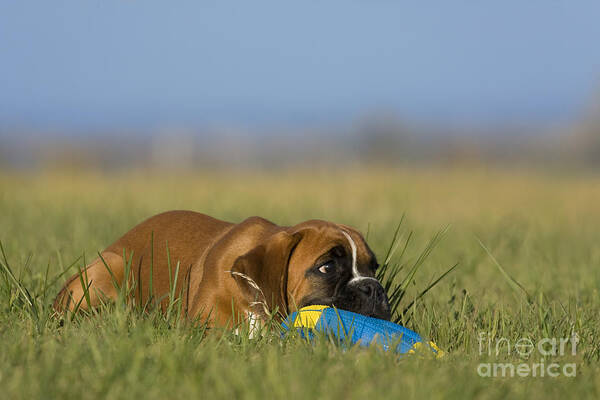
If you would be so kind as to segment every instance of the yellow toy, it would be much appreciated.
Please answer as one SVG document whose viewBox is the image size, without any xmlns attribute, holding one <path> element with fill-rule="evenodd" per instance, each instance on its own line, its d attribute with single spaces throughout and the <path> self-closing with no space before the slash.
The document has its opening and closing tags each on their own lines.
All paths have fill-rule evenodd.
<svg viewBox="0 0 600 400">
<path fill-rule="evenodd" d="M 300 330 L 303 335 L 306 330 L 311 338 L 313 331 L 326 333 L 334 336 L 340 340 L 347 340 L 365 347 L 375 343 L 379 345 L 385 350 L 392 348 L 399 354 L 412 353 L 423 348 L 423 340 L 419 334 L 402 326 L 389 321 L 369 317 L 348 311 L 336 309 L 332 307 L 319 305 L 305 307 L 291 314 L 283 324 L 285 329 L 295 328 Z M 426 345 L 438 358 L 443 356 L 443 352 L 431 341 Z"/>
</svg>

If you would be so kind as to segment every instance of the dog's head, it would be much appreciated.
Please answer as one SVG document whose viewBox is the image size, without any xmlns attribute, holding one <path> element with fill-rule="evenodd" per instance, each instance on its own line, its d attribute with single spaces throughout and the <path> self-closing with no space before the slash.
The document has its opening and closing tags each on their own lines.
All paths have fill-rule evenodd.
<svg viewBox="0 0 600 400">
<path fill-rule="evenodd" d="M 360 233 L 351 227 L 317 220 L 311 220 L 268 236 L 261 244 L 237 259 L 232 269 L 232 273 L 246 299 L 253 305 L 264 304 L 271 309 L 277 307 L 279 311 L 290 312 L 308 305 L 328 305 L 369 316 L 385 319 L 390 319 L 390 309 L 385 291 L 374 275 L 378 265 L 377 260 Z"/>
</svg>

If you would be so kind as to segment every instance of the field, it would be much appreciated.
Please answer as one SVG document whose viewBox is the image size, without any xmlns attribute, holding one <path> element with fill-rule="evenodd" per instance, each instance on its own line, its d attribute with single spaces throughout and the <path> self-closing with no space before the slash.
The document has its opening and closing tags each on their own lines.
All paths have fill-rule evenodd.
<svg viewBox="0 0 600 400">
<path fill-rule="evenodd" d="M 62 398 L 122 398 L 126 399 L 207 398 L 399 399 L 404 398 L 598 398 L 600 394 L 600 177 L 592 175 L 474 169 L 409 168 L 399 169 L 350 169 L 342 171 L 303 171 L 159 174 L 128 172 L 109 175 L 56 173 L 0 174 L 0 237 L 6 258 L 0 260 L 13 271 L 18 284 L 2 269 L 0 281 L 0 396 L 7 399 Z M 296 338 L 281 339 L 274 333 L 255 339 L 186 326 L 156 314 L 141 315 L 121 305 L 94 318 L 78 317 L 61 325 L 50 317 L 49 305 L 64 279 L 52 279 L 71 264 L 93 259 L 97 252 L 146 216 L 169 209 L 192 209 L 234 222 L 256 214 L 280 224 L 292 224 L 314 217 L 353 225 L 362 231 L 381 262 L 403 213 L 402 244 L 413 232 L 405 254 L 391 262 L 412 264 L 436 232 L 449 228 L 416 275 L 406 294 L 405 305 L 436 277 L 458 262 L 459 266 L 409 310 L 406 326 L 434 340 L 447 354 L 440 360 L 417 356 L 399 358 L 375 349 L 345 349 L 323 340 L 312 346 Z M 486 364 L 532 365 L 543 362 L 536 375 L 485 377 Z M 552 338 L 571 338 L 575 333 L 579 341 L 576 351 L 552 352 Z M 513 346 L 522 338 L 536 344 L 547 337 L 543 355 L 536 346 L 527 358 Z"/>
</svg>

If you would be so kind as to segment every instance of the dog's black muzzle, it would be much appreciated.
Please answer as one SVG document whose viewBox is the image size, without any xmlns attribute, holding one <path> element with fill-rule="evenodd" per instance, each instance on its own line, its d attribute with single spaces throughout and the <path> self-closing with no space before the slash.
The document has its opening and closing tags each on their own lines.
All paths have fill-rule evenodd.
<svg viewBox="0 0 600 400">
<path fill-rule="evenodd" d="M 334 306 L 346 310 L 358 313 L 364 315 L 381 319 L 389 320 L 391 317 L 390 308 L 387 296 L 382 286 L 376 279 L 370 278 L 360 278 L 355 280 L 351 280 L 333 301 Z"/>
</svg>

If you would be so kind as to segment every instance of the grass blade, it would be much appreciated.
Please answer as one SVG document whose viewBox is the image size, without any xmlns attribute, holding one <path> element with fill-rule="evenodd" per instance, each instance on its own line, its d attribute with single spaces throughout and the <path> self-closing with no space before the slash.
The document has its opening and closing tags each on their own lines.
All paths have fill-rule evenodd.
<svg viewBox="0 0 600 400">
<path fill-rule="evenodd" d="M 502 275 L 507 281 L 513 290 L 520 295 L 524 295 L 526 300 L 530 304 L 532 303 L 531 298 L 529 294 L 525 288 L 517 281 L 507 273 L 507 272 L 496 259 L 491 252 L 482 242 L 479 238 L 476 238 L 479 244 L 486 252 L 494 264 L 498 269 Z"/>
</svg>

